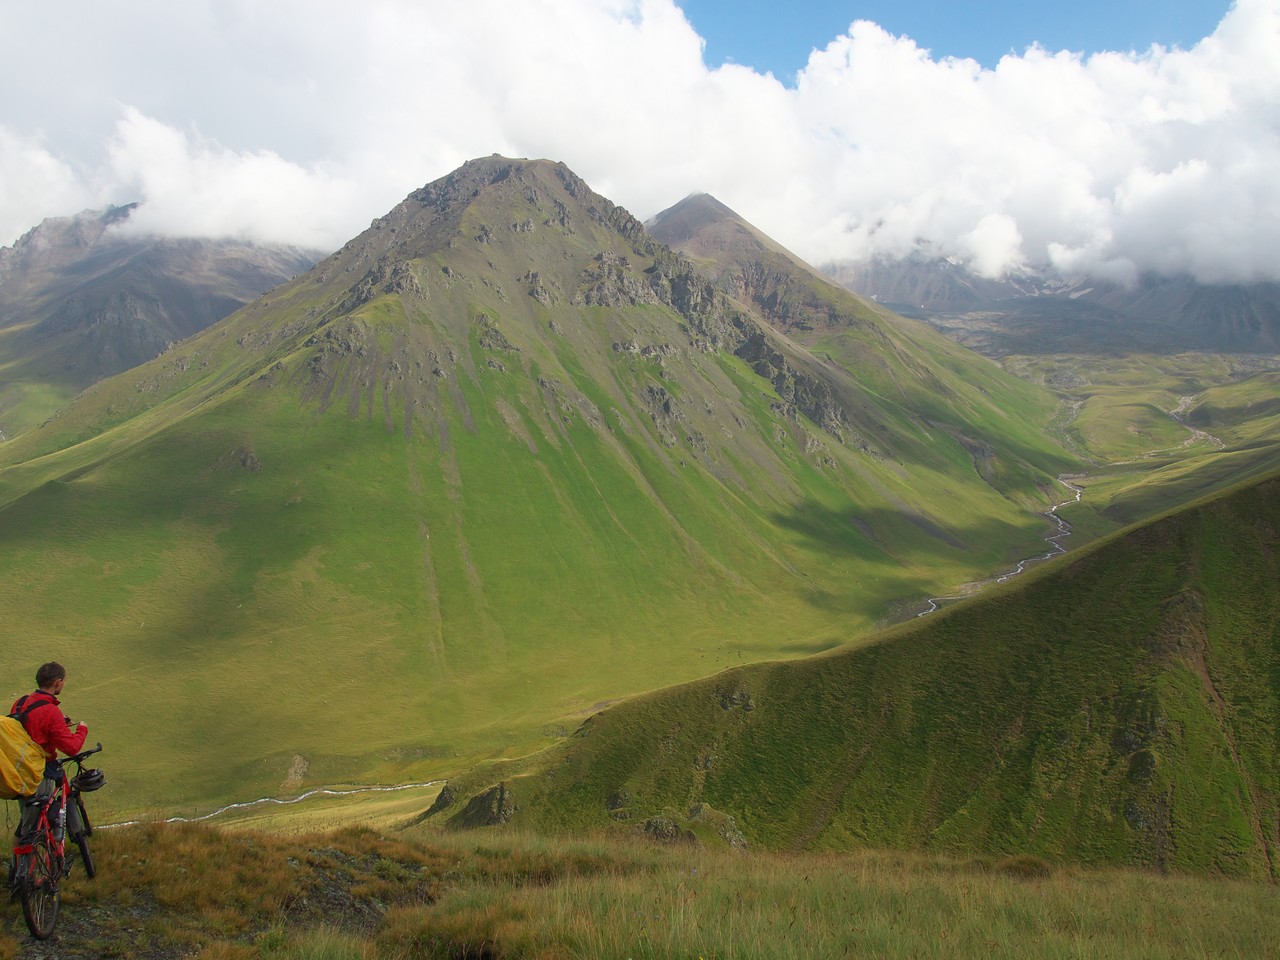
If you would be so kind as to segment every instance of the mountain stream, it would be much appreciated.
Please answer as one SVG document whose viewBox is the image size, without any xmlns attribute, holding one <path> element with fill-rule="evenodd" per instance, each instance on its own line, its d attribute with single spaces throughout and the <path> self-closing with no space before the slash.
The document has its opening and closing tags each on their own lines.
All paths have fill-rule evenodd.
<svg viewBox="0 0 1280 960">
<path fill-rule="evenodd" d="M 253 807 L 271 805 L 291 805 L 316 797 L 340 797 L 379 792 L 394 792 L 418 788 L 425 788 L 444 783 L 443 779 L 425 782 L 383 786 L 367 786 L 341 790 L 326 788 L 317 788 L 287 799 L 268 797 L 228 804 L 203 815 L 188 817 L 174 816 L 159 822 L 168 823 L 194 823 L 210 820 L 228 812 L 245 810 Z M 94 824 L 96 830 L 135 825 L 144 821 L 130 820 L 108 824 Z"/>
<path fill-rule="evenodd" d="M 1043 539 L 1053 548 L 1047 552 L 1030 557 L 1021 561 L 1011 570 L 994 578 L 994 582 L 1003 583 L 1026 570 L 1029 565 L 1052 558 L 1067 551 L 1061 541 L 1071 534 L 1071 525 L 1057 514 L 1059 508 L 1080 501 L 1084 491 L 1061 475 L 1057 481 L 1074 494 L 1072 498 L 1054 505 L 1042 514 L 1056 523 L 1057 532 Z M 916 615 L 916 619 L 938 611 L 941 602 L 963 599 L 968 594 L 926 598 L 927 608 Z"/>
</svg>

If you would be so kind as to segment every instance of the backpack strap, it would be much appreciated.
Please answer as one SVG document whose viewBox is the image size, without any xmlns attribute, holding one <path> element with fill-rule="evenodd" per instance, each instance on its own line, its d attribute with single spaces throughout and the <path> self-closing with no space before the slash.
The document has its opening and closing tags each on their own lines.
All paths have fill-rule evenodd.
<svg viewBox="0 0 1280 960">
<path fill-rule="evenodd" d="M 16 701 L 13 712 L 8 715 L 20 721 L 25 728 L 29 716 L 36 708 L 47 705 L 57 706 L 52 700 L 44 699 L 35 699 L 33 695 L 24 695 Z"/>
</svg>

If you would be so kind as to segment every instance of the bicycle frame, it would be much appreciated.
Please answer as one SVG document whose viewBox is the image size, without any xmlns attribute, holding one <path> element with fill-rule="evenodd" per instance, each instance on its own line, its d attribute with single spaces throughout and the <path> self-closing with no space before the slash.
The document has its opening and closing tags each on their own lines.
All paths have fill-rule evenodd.
<svg viewBox="0 0 1280 960">
<path fill-rule="evenodd" d="M 49 848 L 59 868 L 55 873 L 55 890 L 58 876 L 65 876 L 67 829 L 67 811 L 72 789 L 71 784 L 72 777 L 66 771 L 67 764 L 74 763 L 80 768 L 84 759 L 102 750 L 100 742 L 94 749 L 57 761 L 63 770 L 59 789 L 51 793 L 41 804 L 35 827 L 28 842 L 13 845 L 14 868 L 11 878 L 11 897 L 16 896 L 26 878 L 32 875 L 32 858 L 35 852 L 35 838 L 46 837 Z M 55 831 L 49 818 L 55 806 L 60 815 L 62 830 Z M 34 798 L 22 800 L 23 804 L 34 803 Z"/>
<path fill-rule="evenodd" d="M 65 860 L 66 824 L 66 810 L 70 789 L 69 779 L 64 772 L 59 790 L 51 795 L 42 803 L 36 823 L 34 836 L 47 835 L 50 841 L 50 848 L 61 863 Z M 54 831 L 49 815 L 54 807 L 56 799 L 61 817 L 62 831 Z M 20 846 L 15 844 L 14 853 L 17 857 L 28 857 L 33 854 L 34 848 L 32 842 Z"/>
</svg>

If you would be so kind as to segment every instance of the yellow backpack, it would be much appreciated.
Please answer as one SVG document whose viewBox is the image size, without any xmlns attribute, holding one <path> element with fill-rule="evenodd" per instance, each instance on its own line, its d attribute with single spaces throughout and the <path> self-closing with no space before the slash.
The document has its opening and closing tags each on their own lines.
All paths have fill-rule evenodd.
<svg viewBox="0 0 1280 960">
<path fill-rule="evenodd" d="M 14 799 L 35 794 L 43 778 L 46 759 L 45 751 L 32 739 L 19 719 L 14 716 L 0 717 L 0 799 Z M 19 714 L 27 712 L 20 709 Z"/>
</svg>

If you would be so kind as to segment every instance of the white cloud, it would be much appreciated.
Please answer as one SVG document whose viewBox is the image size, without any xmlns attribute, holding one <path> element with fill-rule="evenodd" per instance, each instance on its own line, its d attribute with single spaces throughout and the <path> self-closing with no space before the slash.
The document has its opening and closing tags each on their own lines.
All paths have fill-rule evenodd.
<svg viewBox="0 0 1280 960">
<path fill-rule="evenodd" d="M 327 175 L 323 169 L 306 169 L 269 151 L 233 152 L 193 134 L 185 134 L 127 107 L 108 148 L 111 168 L 121 184 L 133 184 L 146 202 L 130 217 L 125 229 L 139 232 L 190 236 L 229 236 L 323 248 L 333 245 L 334 223 L 358 218 L 364 210 L 355 184 L 348 179 Z"/>
<path fill-rule="evenodd" d="M 0 242 L 8 242 L 3 238 L 15 238 L 47 216 L 72 214 L 95 203 L 97 199 L 91 188 L 84 184 L 69 165 L 50 152 L 38 137 L 19 135 L 0 124 Z"/>
<path fill-rule="evenodd" d="M 7 242 L 45 215 L 69 213 L 91 203 L 145 200 L 137 226 L 170 233 L 233 234 L 336 248 L 412 190 L 474 156 L 492 153 L 562 159 L 600 191 L 644 218 L 693 191 L 708 190 L 812 262 L 929 248 L 991 275 L 1026 262 L 1125 277 L 1142 270 L 1188 271 L 1211 280 L 1280 278 L 1280 177 L 1280 0 L 1238 0 L 1214 34 L 1192 48 L 1080 56 L 1034 48 L 986 70 L 970 60 L 942 59 L 864 20 L 813 54 L 793 89 L 741 66 L 705 67 L 701 41 L 672 0 L 432 0 L 276 0 L 121 1 L 82 7 L 72 28 L 14 0 L 0 0 L 4 20 L 18 39 L 0 71 L 6 89 L 33 75 L 47 79 L 0 109 L 0 242 Z M 56 72 L 44 64 L 55 30 L 62 55 Z"/>
<path fill-rule="evenodd" d="M 845 214 L 844 232 L 820 238 L 818 258 L 900 253 L 923 243 L 936 252 L 971 261 L 984 274 L 1017 266 L 1020 260 L 1122 276 L 1138 270 L 1185 271 L 1213 281 L 1280 276 L 1274 245 L 1280 181 L 1268 183 L 1261 171 L 1280 168 L 1277 134 L 1277 6 L 1274 0 L 1240 0 L 1214 35 L 1189 51 L 1154 48 L 1140 55 L 1109 53 L 1087 58 L 1033 48 L 1021 56 L 1007 56 L 991 71 L 964 60 L 932 61 L 911 43 L 863 22 L 811 58 L 796 91 L 814 121 L 836 131 L 843 143 L 841 171 L 848 187 L 831 198 Z M 993 223 L 1018 242 L 990 246 Z M 798 244 L 803 225 L 781 239 Z"/>
<path fill-rule="evenodd" d="M 1020 267 L 1021 263 L 1023 239 L 1019 232 L 1016 221 L 1010 215 L 992 213 L 983 217 L 972 231 L 960 238 L 960 246 L 966 250 L 972 269 L 981 276 L 999 277 L 1010 269 Z"/>
</svg>

